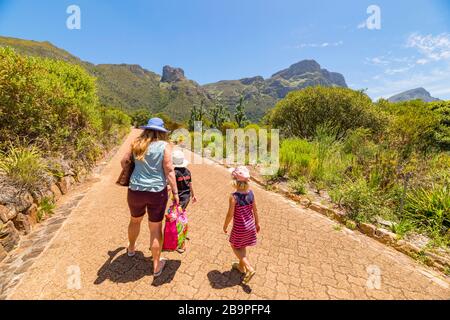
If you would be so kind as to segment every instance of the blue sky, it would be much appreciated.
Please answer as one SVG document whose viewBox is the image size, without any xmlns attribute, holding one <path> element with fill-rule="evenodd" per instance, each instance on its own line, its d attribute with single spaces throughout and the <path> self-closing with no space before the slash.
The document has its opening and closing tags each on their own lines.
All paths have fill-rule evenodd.
<svg viewBox="0 0 450 320">
<path fill-rule="evenodd" d="M 423 86 L 435 96 L 444 99 L 450 99 L 450 0 L 370 0 L 316 0 L 312 1 L 290 0 L 139 0 L 69 0 L 0 0 L 0 35 L 50 42 L 88 61 L 95 63 L 135 63 L 160 74 L 165 64 L 183 68 L 188 77 L 202 84 L 222 80 L 260 75 L 268 77 L 275 72 L 303 59 L 315 59 L 326 69 L 343 73 L 350 87 L 357 89 L 365 89 L 372 98 L 386 97 L 408 89 Z M 74 4 L 81 8 L 81 30 L 70 30 L 66 27 L 67 7 Z M 377 5 L 381 11 L 381 30 L 368 29 L 365 22 L 369 16 L 366 11 L 370 5 Z"/>
</svg>

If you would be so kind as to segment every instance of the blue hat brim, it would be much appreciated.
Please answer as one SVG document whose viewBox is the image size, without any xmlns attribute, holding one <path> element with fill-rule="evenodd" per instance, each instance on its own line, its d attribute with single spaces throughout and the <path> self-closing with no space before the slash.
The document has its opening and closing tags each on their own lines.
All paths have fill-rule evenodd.
<svg viewBox="0 0 450 320">
<path fill-rule="evenodd" d="M 147 126 L 140 126 L 140 129 L 147 130 L 153 130 L 162 132 L 166 133 L 170 132 L 166 129 L 158 126 L 151 126 L 145 125 Z"/>
</svg>

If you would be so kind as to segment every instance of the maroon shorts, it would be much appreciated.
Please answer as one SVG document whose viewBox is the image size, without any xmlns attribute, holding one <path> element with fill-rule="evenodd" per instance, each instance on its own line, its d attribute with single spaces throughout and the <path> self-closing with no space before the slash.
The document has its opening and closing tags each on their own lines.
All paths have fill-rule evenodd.
<svg viewBox="0 0 450 320">
<path fill-rule="evenodd" d="M 131 216 L 136 218 L 144 216 L 147 210 L 149 221 L 154 222 L 160 222 L 163 220 L 168 200 L 168 192 L 166 188 L 160 192 L 135 191 L 128 189 L 128 194 L 127 198 L 128 204 L 131 214 Z"/>
</svg>

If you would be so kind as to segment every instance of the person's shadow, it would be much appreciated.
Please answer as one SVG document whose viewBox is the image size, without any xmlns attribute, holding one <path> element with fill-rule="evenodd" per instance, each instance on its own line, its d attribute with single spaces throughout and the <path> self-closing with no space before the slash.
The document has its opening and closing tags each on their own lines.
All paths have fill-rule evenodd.
<svg viewBox="0 0 450 320">
<path fill-rule="evenodd" d="M 94 282 L 97 286 L 107 280 L 117 283 L 125 283 L 137 281 L 144 277 L 153 275 L 153 265 L 151 257 L 144 257 L 143 252 L 137 251 L 135 257 L 128 257 L 125 247 L 120 247 L 113 251 L 108 252 L 109 257 L 98 271 L 97 274 L 97 278 Z M 181 264 L 181 260 L 168 260 L 161 276 L 153 280 L 152 285 L 155 286 L 160 286 L 166 283 L 170 283 L 173 279 L 177 271 Z M 124 251 L 121 255 L 117 256 L 120 251 Z"/>
<path fill-rule="evenodd" d="M 242 282 L 244 275 L 238 271 L 233 269 L 233 270 L 223 272 L 223 273 L 217 270 L 210 271 L 207 275 L 211 285 L 212 289 L 222 289 L 237 286 L 241 286 L 244 292 L 250 294 L 253 290 L 247 285 L 242 284 Z"/>
</svg>

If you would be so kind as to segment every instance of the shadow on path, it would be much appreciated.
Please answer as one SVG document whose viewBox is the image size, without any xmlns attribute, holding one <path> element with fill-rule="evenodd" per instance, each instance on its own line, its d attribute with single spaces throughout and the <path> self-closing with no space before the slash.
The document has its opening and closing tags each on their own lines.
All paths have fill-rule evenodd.
<svg viewBox="0 0 450 320">
<path fill-rule="evenodd" d="M 244 275 L 236 270 L 227 271 L 222 273 L 217 270 L 213 270 L 208 273 L 208 278 L 213 289 L 222 289 L 237 286 L 241 286 L 244 292 L 250 294 L 252 290 L 248 285 L 241 284 L 244 276 Z"/>
<path fill-rule="evenodd" d="M 108 252 L 109 257 L 98 271 L 97 274 L 97 278 L 94 282 L 94 284 L 99 285 L 108 279 L 109 280 L 116 283 L 125 283 L 138 281 L 144 277 L 153 275 L 153 266 L 151 257 L 145 257 L 143 253 L 137 250 L 135 257 L 128 257 L 125 247 L 120 247 L 113 251 Z M 165 268 L 161 276 L 152 281 L 152 286 L 159 286 L 172 281 L 177 271 L 181 264 L 181 260 L 167 260 Z M 124 251 L 121 255 L 117 255 L 122 251 Z"/>
</svg>

